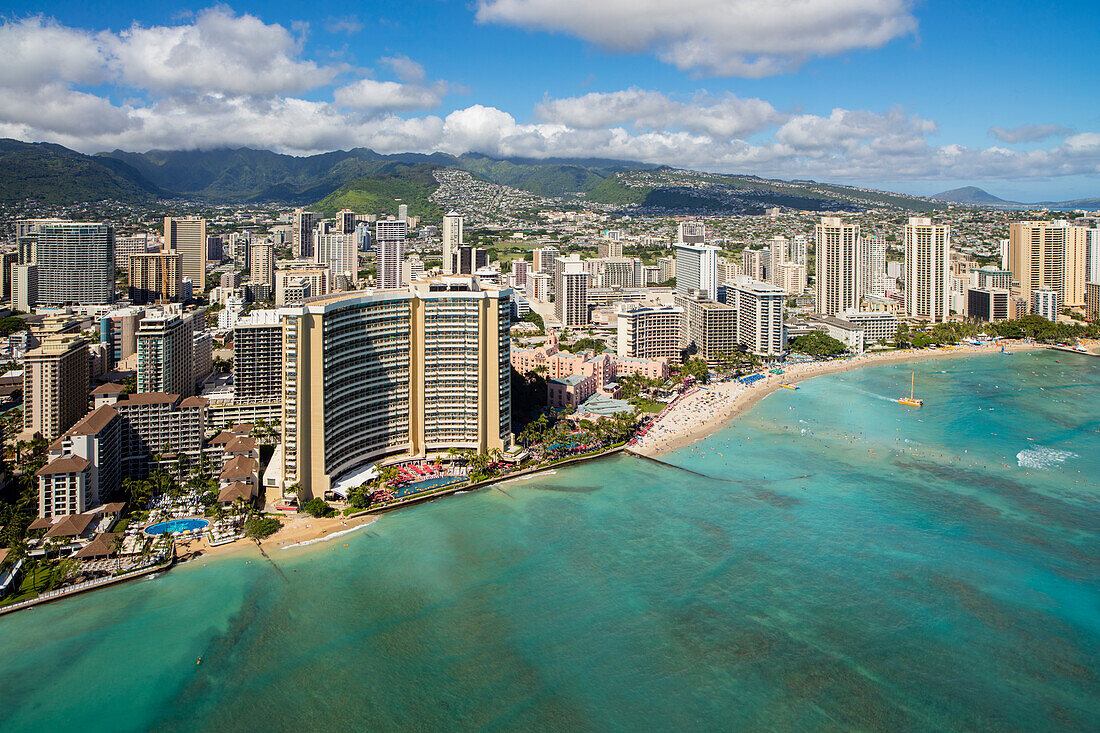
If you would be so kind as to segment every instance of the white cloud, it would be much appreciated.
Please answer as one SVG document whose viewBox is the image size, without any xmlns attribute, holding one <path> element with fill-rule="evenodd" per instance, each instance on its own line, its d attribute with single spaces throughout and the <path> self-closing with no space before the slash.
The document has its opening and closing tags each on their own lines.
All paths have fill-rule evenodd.
<svg viewBox="0 0 1100 733">
<path fill-rule="evenodd" d="M 334 91 L 334 101 L 338 106 L 367 110 L 403 111 L 429 109 L 437 107 L 446 93 L 447 87 L 446 82 L 436 82 L 427 86 L 369 79 L 361 79 Z"/>
<path fill-rule="evenodd" d="M 61 26 L 55 21 L 38 17 L 0 23 L 0 51 L 3 55 L 3 61 L 0 65 L 0 85 L 7 88 L 30 89 L 56 81 L 79 83 L 100 83 L 108 78 L 102 43 L 95 35 L 84 31 Z"/>
<path fill-rule="evenodd" d="M 223 6 L 200 11 L 192 25 L 143 27 L 136 24 L 116 36 L 103 34 L 109 52 L 108 64 L 119 76 L 123 85 L 155 92 L 170 92 L 184 90 L 260 95 L 301 91 L 330 83 L 340 70 L 335 67 L 327 67 L 299 58 L 298 42 L 286 28 L 277 24 L 266 24 L 253 15 L 236 15 Z"/>
<path fill-rule="evenodd" d="M 1015 128 L 1005 128 L 997 126 L 989 128 L 989 134 L 1001 141 L 1007 143 L 1037 142 L 1053 136 L 1064 136 L 1073 132 L 1070 128 L 1055 124 L 1046 124 L 1040 125 L 1026 124 Z"/>
<path fill-rule="evenodd" d="M 478 104 L 436 115 L 404 116 L 416 110 L 437 110 L 454 87 L 443 81 L 430 81 L 422 65 L 402 55 L 381 59 L 398 81 L 353 77 L 351 68 L 320 65 L 303 57 L 300 38 L 285 27 L 216 7 L 179 26 L 133 27 L 119 34 L 68 28 L 38 17 L 0 23 L 0 44 L 6 59 L 0 66 L 0 136 L 55 142 L 86 152 L 117 148 L 133 150 L 250 146 L 301 155 L 363 145 L 381 152 L 480 152 L 496 156 L 551 157 L 605 157 L 704 170 L 749 173 L 766 176 L 859 182 L 950 179 L 1029 179 L 1073 175 L 1100 176 L 1100 132 L 1067 134 L 1059 146 L 1023 152 L 1000 146 L 980 149 L 955 144 L 935 145 L 936 123 L 902 109 L 872 110 L 835 109 L 823 115 L 779 111 L 767 100 L 701 91 L 684 98 L 638 88 L 542 101 L 528 122 L 496 107 Z M 1000 131 L 1021 140 L 1044 130 Z M 601 4 L 613 20 L 616 3 Z"/>
<path fill-rule="evenodd" d="M 425 79 L 426 75 L 425 69 L 422 65 L 406 56 L 402 55 L 381 58 L 381 61 L 390 67 L 401 80 L 407 82 L 421 82 Z"/>
<path fill-rule="evenodd" d="M 917 26 L 907 0 L 787 0 L 783 2 L 762 2 L 755 0 L 553 0 L 478 0 L 477 16 L 478 21 L 570 34 L 614 52 L 655 53 L 660 59 L 679 68 L 713 75 L 762 77 L 795 69 L 809 57 L 838 54 L 857 49 L 877 48 L 894 39 L 914 33 Z"/>
<path fill-rule="evenodd" d="M 535 115 L 540 119 L 582 129 L 590 129 L 628 124 L 640 129 L 657 130 L 682 129 L 721 138 L 744 137 L 762 130 L 782 120 L 783 116 L 768 102 L 758 99 L 742 99 L 732 94 L 713 97 L 704 93 L 696 94 L 689 103 L 677 101 L 660 92 L 633 88 L 609 93 L 592 93 L 579 97 L 551 100 L 538 105 Z"/>
</svg>

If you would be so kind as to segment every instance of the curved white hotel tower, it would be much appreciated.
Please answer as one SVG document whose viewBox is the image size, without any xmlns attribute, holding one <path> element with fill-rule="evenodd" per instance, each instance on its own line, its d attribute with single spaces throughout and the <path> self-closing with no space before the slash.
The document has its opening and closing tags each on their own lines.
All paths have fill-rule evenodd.
<svg viewBox="0 0 1100 733">
<path fill-rule="evenodd" d="M 283 486 L 298 484 L 304 497 L 322 496 L 336 478 L 380 459 L 401 455 L 422 456 L 461 447 L 482 451 L 508 448 L 511 442 L 510 337 L 510 290 L 489 288 L 473 278 L 447 277 L 415 283 L 407 290 L 364 291 L 312 299 L 301 306 L 279 310 L 284 322 Z"/>
</svg>

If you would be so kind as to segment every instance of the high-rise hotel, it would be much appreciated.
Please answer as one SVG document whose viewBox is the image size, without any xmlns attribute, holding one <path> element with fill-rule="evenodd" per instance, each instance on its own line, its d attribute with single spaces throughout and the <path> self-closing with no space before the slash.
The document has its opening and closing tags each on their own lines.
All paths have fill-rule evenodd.
<svg viewBox="0 0 1100 733">
<path fill-rule="evenodd" d="M 905 267 L 905 310 L 908 317 L 927 320 L 933 323 L 947 322 L 950 313 L 950 291 L 951 273 L 950 250 L 950 229 L 948 225 L 934 224 L 930 218 L 912 217 L 904 227 Z"/>
<path fill-rule="evenodd" d="M 823 217 L 820 223 L 815 226 L 816 262 L 816 312 L 821 315 L 834 316 L 845 310 L 859 310 L 861 295 L 862 273 L 860 251 L 860 229 L 858 223 L 850 224 L 837 217 Z"/>
<path fill-rule="evenodd" d="M 296 485 L 304 498 L 322 496 L 342 475 L 389 456 L 424 456 L 460 447 L 482 452 L 511 446 L 510 329 L 510 290 L 481 285 L 476 278 L 446 277 L 415 283 L 409 289 L 364 291 L 313 299 L 300 306 L 280 309 L 284 325 L 283 436 L 283 487 Z"/>
</svg>

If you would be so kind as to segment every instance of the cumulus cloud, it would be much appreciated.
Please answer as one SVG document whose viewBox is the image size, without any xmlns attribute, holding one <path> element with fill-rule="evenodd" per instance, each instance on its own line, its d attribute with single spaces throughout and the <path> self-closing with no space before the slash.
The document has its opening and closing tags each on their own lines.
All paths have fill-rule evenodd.
<svg viewBox="0 0 1100 733">
<path fill-rule="evenodd" d="M 437 82 L 430 85 L 408 84 L 390 81 L 379 81 L 371 79 L 361 79 L 334 91 L 334 101 L 338 106 L 367 110 L 409 111 L 414 110 L 431 109 L 439 105 L 447 90 L 446 82 Z"/>
<path fill-rule="evenodd" d="M 1100 174 L 1100 132 L 1061 133 L 1062 143 L 1042 150 L 1018 151 L 1002 146 L 986 148 L 933 144 L 936 122 L 904 109 L 868 110 L 835 109 L 825 114 L 779 111 L 767 100 L 704 92 L 681 96 L 638 88 L 543 100 L 527 120 L 490 105 L 477 104 L 436 114 L 409 114 L 418 110 L 437 110 L 453 89 L 447 82 L 431 80 L 417 61 L 397 55 L 381 59 L 382 69 L 397 80 L 375 79 L 349 67 L 321 65 L 304 57 L 300 31 L 215 7 L 178 26 L 134 26 L 118 34 L 69 28 L 40 17 L 0 22 L 0 44 L 6 59 L 0 66 L 0 136 L 55 142 L 86 152 L 117 148 L 136 150 L 250 146 L 301 155 L 363 145 L 381 152 L 479 152 L 495 156 L 550 157 L 602 157 L 705 170 L 842 181 L 1027 178 Z M 1040 132 L 1016 129 L 1007 136 L 1021 141 Z"/>
<path fill-rule="evenodd" d="M 997 126 L 989 128 L 989 134 L 1003 142 L 1011 144 L 1027 142 L 1038 142 L 1053 136 L 1064 136 L 1072 133 L 1072 129 L 1056 124 L 1044 124 L 1040 125 L 1027 124 L 1014 128 L 1005 128 Z"/>
<path fill-rule="evenodd" d="M 877 48 L 894 39 L 914 33 L 917 26 L 907 0 L 788 0 L 784 2 L 761 2 L 754 0 L 605 0 L 478 0 L 476 17 L 479 21 L 568 34 L 615 52 L 651 53 L 683 70 L 723 76 L 763 77 L 795 69 L 809 57 L 833 55 L 857 49 Z"/>
<path fill-rule="evenodd" d="M 627 124 L 639 129 L 659 130 L 680 129 L 725 138 L 748 136 L 782 120 L 783 116 L 768 102 L 758 99 L 742 99 L 732 94 L 713 97 L 704 93 L 697 94 L 688 102 L 678 101 L 661 92 L 632 88 L 608 93 L 592 93 L 579 97 L 549 100 L 537 106 L 536 115 L 539 119 L 581 129 L 591 129 Z"/>
<path fill-rule="evenodd" d="M 222 6 L 201 11 L 191 25 L 142 27 L 136 24 L 116 36 L 101 33 L 109 54 L 107 66 L 116 71 L 124 85 L 157 92 L 184 90 L 260 95 L 301 91 L 330 83 L 340 70 L 334 66 L 325 67 L 299 57 L 300 51 L 297 39 L 282 25 L 263 23 L 259 18 L 247 14 L 238 16 Z"/>
</svg>

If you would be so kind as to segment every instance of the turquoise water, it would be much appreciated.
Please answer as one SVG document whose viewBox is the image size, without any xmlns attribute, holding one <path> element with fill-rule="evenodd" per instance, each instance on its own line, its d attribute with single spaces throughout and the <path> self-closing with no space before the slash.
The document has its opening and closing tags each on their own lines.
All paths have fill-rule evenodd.
<svg viewBox="0 0 1100 733">
<path fill-rule="evenodd" d="M 187 519 L 176 519 L 157 523 L 146 527 L 144 531 L 148 534 L 153 535 L 158 535 L 166 532 L 187 531 L 204 528 L 209 525 L 208 520 L 189 518 Z"/>
<path fill-rule="evenodd" d="M 398 511 L 321 549 L 191 563 L 161 576 L 0 618 L 0 730 L 484 729 L 681 730 L 1095 730 L 1100 714 L 1100 485 L 1100 360 L 1044 353 L 926 362 L 915 367 L 924 409 L 906 409 L 890 401 L 908 386 L 910 367 L 880 367 L 812 380 L 768 397 L 734 426 L 666 459 L 695 473 L 627 456 Z"/>
</svg>

